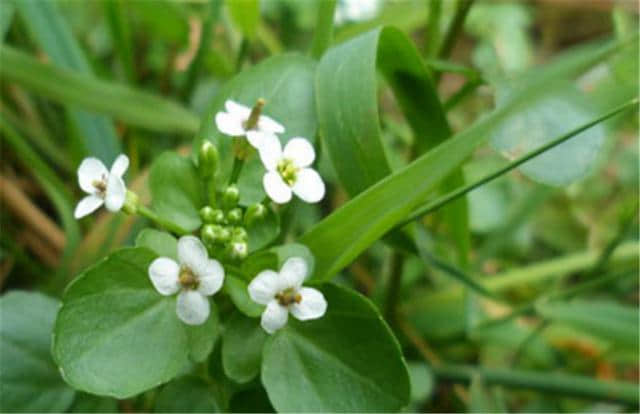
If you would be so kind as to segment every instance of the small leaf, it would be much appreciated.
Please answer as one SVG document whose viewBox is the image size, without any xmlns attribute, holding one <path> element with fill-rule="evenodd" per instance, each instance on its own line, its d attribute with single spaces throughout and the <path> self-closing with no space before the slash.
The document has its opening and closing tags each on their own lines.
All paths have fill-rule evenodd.
<svg viewBox="0 0 640 414">
<path fill-rule="evenodd" d="M 251 381 L 260 371 L 263 347 L 268 336 L 262 328 L 258 320 L 246 317 L 236 312 L 230 319 L 226 325 L 222 340 L 222 359 L 224 371 L 227 376 L 238 383 L 245 383 Z"/>
<path fill-rule="evenodd" d="M 156 213 L 166 219 L 174 222 L 188 231 L 192 231 L 200 227 L 201 221 L 198 210 L 204 205 L 202 186 L 196 168 L 191 160 L 172 152 L 165 152 L 155 160 L 151 167 L 149 180 L 153 207 Z"/>
<path fill-rule="evenodd" d="M 219 411 L 212 391 L 207 383 L 200 378 L 193 376 L 186 376 L 174 380 L 162 387 L 156 398 L 155 412 L 162 413 L 200 413 L 215 412 Z"/>
<path fill-rule="evenodd" d="M 383 412 L 399 410 L 408 403 L 410 391 L 408 372 L 397 341 L 371 302 L 355 292 L 333 285 L 328 285 L 322 289 L 328 303 L 327 313 L 320 319 L 302 322 L 290 317 L 286 326 L 268 340 L 264 350 L 262 366 L 262 380 L 271 401 L 277 411 L 292 412 L 308 411 L 317 412 L 361 412 L 370 411 Z"/>
<path fill-rule="evenodd" d="M 56 312 L 59 306 L 58 301 L 38 293 L 30 293 L 19 291 L 12 291 L 0 297 L 0 313 L 1 317 L 0 330 L 0 412 L 64 412 L 72 403 L 76 392 L 64 383 L 51 357 L 51 336 Z"/>
<path fill-rule="evenodd" d="M 177 239 L 169 233 L 153 229 L 147 228 L 141 231 L 136 238 L 135 243 L 136 247 L 145 247 L 151 250 L 159 256 L 168 257 L 177 260 Z"/>
<path fill-rule="evenodd" d="M 212 303 L 212 314 L 204 325 L 188 326 L 179 320 L 176 313 L 176 296 L 162 296 L 153 287 L 148 276 L 148 266 L 157 255 L 145 248 L 128 248 L 116 252 L 82 274 L 68 287 L 63 299 L 63 305 L 58 314 L 53 337 L 53 353 L 65 379 L 76 388 L 90 393 L 125 398 L 135 395 L 169 380 L 178 374 L 190 364 L 190 359 L 201 362 L 212 349 L 217 332 L 217 319 L 215 309 Z"/>
<path fill-rule="evenodd" d="M 239 74 L 230 81 L 225 86 L 217 95 L 203 119 L 201 129 L 193 145 L 197 150 L 205 139 L 212 141 L 219 149 L 221 164 L 218 180 L 223 183 L 227 182 L 232 169 L 233 157 L 231 143 L 237 139 L 222 134 L 217 130 L 214 119 L 216 114 L 224 109 L 224 103 L 228 98 L 251 108 L 259 98 L 263 98 L 266 102 L 263 113 L 277 121 L 285 127 L 285 132 L 279 136 L 283 143 L 296 136 L 304 137 L 313 143 L 316 135 L 316 126 L 313 79 L 316 63 L 310 58 L 297 54 L 285 54 L 269 58 Z M 263 201 L 266 196 L 262 187 L 262 178 L 265 170 L 255 153 L 245 164 L 239 178 L 238 184 L 241 195 L 240 204 L 247 205 Z"/>
</svg>

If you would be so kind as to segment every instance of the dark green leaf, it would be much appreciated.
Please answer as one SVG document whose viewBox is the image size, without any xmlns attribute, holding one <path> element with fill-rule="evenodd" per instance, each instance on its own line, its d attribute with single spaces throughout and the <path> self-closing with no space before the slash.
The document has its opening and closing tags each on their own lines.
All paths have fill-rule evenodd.
<svg viewBox="0 0 640 414">
<path fill-rule="evenodd" d="M 0 325 L 0 412 L 63 412 L 72 404 L 75 392 L 64 383 L 51 357 L 51 334 L 59 302 L 42 294 L 14 291 L 6 294 L 0 298 L 0 313 L 2 317 Z"/>
<path fill-rule="evenodd" d="M 77 395 L 72 407 L 70 411 L 80 413 L 111 413 L 118 412 L 118 402 L 116 399 L 107 397 L 102 397 L 80 392 Z"/>
<path fill-rule="evenodd" d="M 149 184 L 151 192 L 153 209 L 158 215 L 167 220 L 172 221 L 188 231 L 192 231 L 200 227 L 201 221 L 198 210 L 204 205 L 203 188 L 196 168 L 191 159 L 182 157 L 174 152 L 165 152 L 153 162 L 150 172 Z"/>
<path fill-rule="evenodd" d="M 63 306 L 58 314 L 53 339 L 53 354 L 66 380 L 76 388 L 95 394 L 126 398 L 156 386 L 171 379 L 182 371 L 190 362 L 190 358 L 196 361 L 202 361 L 212 349 L 217 332 L 217 317 L 212 303 L 212 314 L 205 324 L 198 326 L 188 326 L 179 320 L 176 313 L 176 296 L 162 296 L 153 287 L 148 276 L 148 266 L 157 255 L 145 248 L 131 248 L 117 251 L 78 277 L 68 288 L 63 299 Z"/>
<path fill-rule="evenodd" d="M 246 317 L 239 313 L 236 313 L 230 318 L 225 327 L 225 331 L 222 337 L 222 359 L 224 371 L 227 376 L 238 383 L 245 383 L 255 378 L 260 371 L 263 347 L 268 336 L 260 325 L 259 320 Z"/>
<path fill-rule="evenodd" d="M 158 413 L 196 413 L 219 412 L 218 408 L 210 386 L 200 378 L 193 376 L 185 376 L 170 382 L 161 389 L 156 398 L 156 402 L 154 411 Z"/>
<path fill-rule="evenodd" d="M 371 302 L 356 293 L 334 285 L 328 285 L 322 289 L 328 303 L 327 313 L 320 319 L 303 322 L 290 318 L 286 326 L 269 339 L 264 350 L 262 366 L 262 381 L 276 410 L 288 412 L 363 412 L 370 411 L 383 412 L 399 410 L 409 402 L 410 385 L 407 369 L 396 340 Z"/>
</svg>

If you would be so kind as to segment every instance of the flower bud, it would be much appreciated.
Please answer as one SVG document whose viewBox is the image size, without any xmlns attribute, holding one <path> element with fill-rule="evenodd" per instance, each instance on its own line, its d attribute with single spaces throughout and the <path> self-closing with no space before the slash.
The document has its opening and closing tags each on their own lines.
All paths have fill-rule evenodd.
<svg viewBox="0 0 640 414">
<path fill-rule="evenodd" d="M 211 224 L 207 224 L 202 227 L 201 232 L 201 238 L 205 245 L 214 245 L 217 241 L 218 235 L 218 231 L 217 227 L 221 227 L 216 225 Z"/>
<path fill-rule="evenodd" d="M 213 215 L 215 210 L 210 206 L 205 206 L 200 209 L 199 214 L 201 218 L 204 223 L 215 223 L 214 217 Z"/>
<path fill-rule="evenodd" d="M 232 242 L 229 247 L 227 253 L 229 257 L 233 260 L 242 260 L 246 258 L 248 254 L 248 246 L 246 242 Z"/>
<path fill-rule="evenodd" d="M 246 230 L 242 227 L 234 227 L 232 230 L 231 235 L 231 239 L 234 241 L 244 241 L 246 242 L 248 238 L 248 234 Z"/>
<path fill-rule="evenodd" d="M 223 206 L 227 209 L 231 209 L 237 206 L 240 197 L 239 188 L 235 185 L 231 185 L 224 190 L 222 197 L 222 202 Z"/>
<path fill-rule="evenodd" d="M 242 222 L 243 214 L 241 209 L 239 208 L 234 208 L 228 212 L 226 218 L 229 224 L 238 224 Z"/>
<path fill-rule="evenodd" d="M 251 226 L 258 221 L 265 218 L 267 214 L 267 209 L 264 205 L 260 203 L 255 204 L 251 205 L 246 210 L 244 218 L 244 222 L 246 226 Z"/>
<path fill-rule="evenodd" d="M 138 209 L 139 203 L 139 198 L 137 194 L 127 189 L 125 197 L 125 201 L 122 207 L 122 211 L 128 214 L 132 215 L 136 214 Z"/>
<path fill-rule="evenodd" d="M 214 209 L 212 213 L 213 222 L 217 224 L 224 224 L 225 222 L 225 217 L 224 212 L 220 209 Z"/>
<path fill-rule="evenodd" d="M 205 140 L 202 145 L 199 152 L 198 157 L 198 166 L 199 172 L 201 177 L 205 178 L 209 178 L 213 176 L 216 172 L 218 167 L 219 159 L 219 154 L 217 148 L 209 140 Z"/>
</svg>

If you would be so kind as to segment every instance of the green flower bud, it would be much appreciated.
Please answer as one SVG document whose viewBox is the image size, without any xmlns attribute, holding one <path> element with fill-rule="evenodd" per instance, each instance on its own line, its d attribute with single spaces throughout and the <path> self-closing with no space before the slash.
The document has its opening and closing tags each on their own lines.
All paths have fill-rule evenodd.
<svg viewBox="0 0 640 414">
<path fill-rule="evenodd" d="M 205 178 L 209 178 L 213 176 L 216 172 L 218 167 L 219 159 L 219 154 L 217 148 L 210 141 L 206 140 L 202 145 L 199 152 L 198 157 L 198 167 L 201 177 Z"/>
<path fill-rule="evenodd" d="M 232 233 L 231 237 L 233 241 L 244 241 L 246 242 L 248 238 L 248 234 L 246 230 L 242 227 L 235 227 L 232 229 Z"/>
<path fill-rule="evenodd" d="M 205 206 L 200 209 L 199 213 L 201 218 L 204 223 L 216 223 L 214 215 L 215 210 L 210 206 Z"/>
<path fill-rule="evenodd" d="M 248 254 L 248 246 L 246 242 L 232 242 L 229 246 L 227 252 L 228 257 L 233 260 L 242 260 L 246 258 Z"/>
<path fill-rule="evenodd" d="M 219 242 L 223 243 L 227 243 L 231 238 L 231 230 L 227 227 L 218 226 L 220 227 L 219 236 Z"/>
<path fill-rule="evenodd" d="M 234 208 L 228 212 L 226 218 L 229 224 L 238 224 L 242 222 L 243 214 L 242 210 L 239 208 Z"/>
<path fill-rule="evenodd" d="M 225 222 L 225 217 L 224 212 L 220 209 L 214 209 L 212 213 L 213 221 L 215 223 L 220 224 L 224 224 Z"/>
<path fill-rule="evenodd" d="M 216 243 L 218 239 L 218 235 L 219 231 L 218 229 L 220 226 L 215 225 L 211 224 L 207 224 L 202 227 L 201 232 L 201 238 L 205 245 L 212 245 Z"/>
<path fill-rule="evenodd" d="M 128 214 L 133 215 L 137 213 L 139 204 L 139 198 L 137 194 L 127 189 L 125 197 L 125 201 L 122 207 L 122 211 Z"/>
<path fill-rule="evenodd" d="M 249 206 L 246 211 L 244 218 L 244 222 L 246 226 L 251 226 L 258 221 L 264 219 L 267 214 L 267 209 L 262 203 L 258 203 Z"/>
<path fill-rule="evenodd" d="M 222 202 L 223 206 L 227 209 L 231 209 L 237 206 L 240 197 L 239 188 L 235 185 L 231 185 L 224 190 L 222 197 Z"/>
</svg>

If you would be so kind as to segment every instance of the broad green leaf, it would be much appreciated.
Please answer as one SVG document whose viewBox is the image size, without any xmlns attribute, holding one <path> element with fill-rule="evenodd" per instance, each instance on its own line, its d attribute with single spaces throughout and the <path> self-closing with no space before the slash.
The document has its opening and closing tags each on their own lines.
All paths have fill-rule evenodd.
<svg viewBox="0 0 640 414">
<path fill-rule="evenodd" d="M 567 84 L 558 86 L 528 103 L 525 109 L 505 119 L 492 134 L 491 145 L 509 159 L 516 158 L 591 120 L 597 116 L 597 111 L 589 105 L 588 97 L 571 85 Z M 589 173 L 599 155 L 606 136 L 606 128 L 601 124 L 586 130 L 570 140 L 522 165 L 520 169 L 524 174 L 539 182 L 550 185 L 563 186 L 583 177 Z M 506 87 L 498 90 L 498 106 L 508 99 L 508 95 L 514 93 L 513 89 Z"/>
<path fill-rule="evenodd" d="M 223 290 L 230 298 L 239 311 L 248 316 L 253 317 L 259 316 L 263 310 L 263 306 L 256 303 L 248 296 L 248 282 L 232 274 L 226 274 L 224 283 Z"/>
<path fill-rule="evenodd" d="M 141 231 L 136 238 L 135 243 L 136 247 L 146 247 L 158 255 L 171 258 L 177 261 L 177 239 L 172 235 L 163 231 L 147 228 Z"/>
<path fill-rule="evenodd" d="M 75 391 L 64 383 L 51 357 L 51 334 L 59 305 L 58 301 L 38 293 L 29 293 L 21 291 L 12 291 L 0 297 L 0 313 L 1 317 L 0 330 L 0 412 L 63 412 L 73 403 Z"/>
<path fill-rule="evenodd" d="M 128 248 L 116 252 L 83 273 L 69 286 L 63 297 L 63 305 L 58 314 L 53 337 L 53 354 L 66 381 L 77 389 L 95 394 L 126 398 L 168 381 L 180 373 L 193 361 L 202 361 L 212 349 L 217 333 L 217 315 L 212 302 L 212 313 L 207 322 L 199 326 L 188 326 L 178 319 L 176 312 L 176 296 L 162 296 L 153 287 L 148 276 L 148 266 L 157 255 L 145 248 Z"/>
<path fill-rule="evenodd" d="M 226 0 L 226 4 L 228 8 L 231 17 L 233 21 L 243 34 L 245 36 L 250 39 L 254 38 L 260 18 L 260 9 L 259 0 Z"/>
<path fill-rule="evenodd" d="M 8 46 L 4 46 L 0 51 L 0 59 L 6 64 L 0 65 L 0 73 L 3 78 L 21 85 L 27 89 L 58 102 L 109 115 L 126 123 L 156 131 L 193 133 L 197 131 L 199 122 L 196 115 L 178 104 L 147 92 L 134 89 L 125 85 L 93 78 L 81 73 L 43 63 L 23 53 Z"/>
<path fill-rule="evenodd" d="M 201 378 L 193 376 L 185 376 L 170 382 L 162 387 L 157 396 L 154 411 L 158 413 L 207 413 L 219 411 L 210 385 Z"/>
<path fill-rule="evenodd" d="M 301 322 L 291 317 L 286 326 L 277 332 L 268 340 L 264 350 L 262 366 L 262 382 L 276 410 L 286 412 L 378 412 L 397 411 L 409 403 L 410 384 L 407 369 L 396 339 L 371 302 L 355 292 L 333 285 L 327 285 L 322 289 L 329 306 L 327 312 L 321 319 Z"/>
<path fill-rule="evenodd" d="M 264 98 L 266 102 L 263 113 L 273 118 L 285 127 L 285 133 L 279 136 L 283 144 L 293 137 L 300 136 L 314 142 L 316 131 L 316 125 L 313 82 L 315 63 L 312 59 L 296 54 L 286 54 L 272 57 L 242 72 L 228 82 L 216 97 L 203 119 L 200 131 L 195 141 L 195 149 L 199 148 L 202 141 L 207 139 L 213 142 L 219 149 L 221 162 L 219 180 L 223 183 L 227 183 L 232 168 L 233 156 L 231 144 L 236 139 L 222 134 L 216 128 L 214 119 L 217 112 L 224 110 L 224 103 L 228 98 L 250 107 L 254 105 L 259 98 Z M 266 196 L 262 187 L 262 177 L 265 170 L 256 154 L 246 162 L 238 183 L 241 193 L 241 204 L 246 205 L 262 201 Z"/>
<path fill-rule="evenodd" d="M 381 180 L 335 211 L 307 232 L 301 239 L 312 251 L 317 261 L 315 277 L 323 279 L 330 278 L 359 255 L 364 250 L 390 230 L 419 205 L 423 204 L 440 182 L 448 176 L 480 145 L 484 142 L 500 122 L 523 107 L 525 103 L 564 77 L 575 74 L 624 47 L 633 45 L 632 40 L 619 43 L 612 43 L 597 49 L 575 52 L 568 57 L 528 74 L 521 82 L 519 93 L 512 97 L 510 103 L 496 110 L 477 121 L 473 125 L 437 146 L 405 167 Z"/>
<path fill-rule="evenodd" d="M 260 371 L 263 347 L 268 336 L 261 326 L 259 320 L 246 317 L 239 313 L 235 313 L 229 320 L 225 326 L 225 330 L 222 336 L 222 361 L 225 374 L 233 380 L 239 383 L 245 383 L 250 381 L 257 376 Z"/>
<path fill-rule="evenodd" d="M 200 227 L 201 221 L 198 210 L 204 205 L 203 187 L 195 165 L 190 158 L 183 157 L 174 152 L 165 152 L 153 162 L 150 172 L 149 183 L 154 211 L 163 218 L 173 222 L 188 231 L 192 231 Z"/>
<path fill-rule="evenodd" d="M 639 316 L 637 307 L 625 306 L 611 302 L 588 300 L 574 300 L 569 302 L 555 301 L 548 302 L 542 301 L 536 305 L 536 311 L 545 317 L 557 322 L 570 325 L 592 335 L 599 337 L 614 344 L 637 350 L 639 342 Z"/>
<path fill-rule="evenodd" d="M 70 25 L 66 23 L 54 0 L 26 1 L 16 0 L 14 3 L 23 21 L 35 40 L 49 57 L 55 66 L 84 74 L 88 79 L 92 79 L 92 70 L 80 46 L 74 38 L 70 30 Z M 91 154 L 108 163 L 112 162 L 120 151 L 120 145 L 113 124 L 108 118 L 100 116 L 72 107 L 69 102 L 64 102 L 67 106 L 72 121 L 79 131 L 84 141 L 85 149 Z M 5 53 L 2 54 L 3 68 L 13 64 L 5 62 Z M 91 99 L 97 99 L 93 95 Z M 3 47 L 3 52 L 7 49 Z"/>
<path fill-rule="evenodd" d="M 408 371 L 410 376 L 411 386 L 411 399 L 412 403 L 419 404 L 424 403 L 425 400 L 430 397 L 434 389 L 434 380 L 433 375 L 428 365 L 422 362 L 408 362 Z"/>
</svg>

